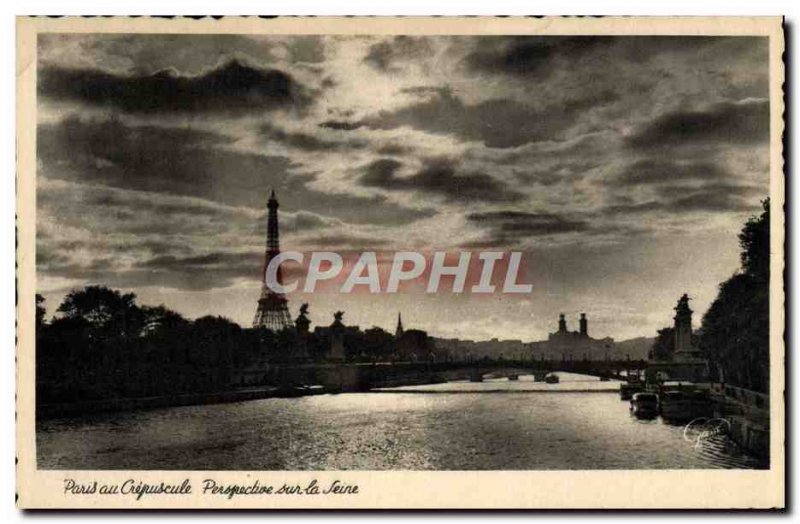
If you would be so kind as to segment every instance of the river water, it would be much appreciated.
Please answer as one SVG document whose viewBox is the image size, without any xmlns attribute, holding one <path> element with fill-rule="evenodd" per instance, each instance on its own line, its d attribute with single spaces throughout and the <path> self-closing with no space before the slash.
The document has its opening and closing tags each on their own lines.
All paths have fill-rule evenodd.
<svg viewBox="0 0 800 524">
<path fill-rule="evenodd" d="M 497 470 L 735 468 L 760 468 L 769 466 L 741 452 L 723 436 L 715 437 L 698 446 L 683 438 L 683 427 L 666 424 L 660 419 L 640 421 L 629 414 L 628 403 L 619 400 L 618 383 L 577 375 L 561 374 L 561 384 L 545 385 L 523 375 L 518 383 L 500 379 L 479 383 L 457 382 L 359 394 L 324 395 L 289 399 L 268 399 L 225 404 L 165 408 L 40 422 L 37 429 L 38 467 L 48 469 L 324 470 L 341 469 L 372 470 Z"/>
</svg>

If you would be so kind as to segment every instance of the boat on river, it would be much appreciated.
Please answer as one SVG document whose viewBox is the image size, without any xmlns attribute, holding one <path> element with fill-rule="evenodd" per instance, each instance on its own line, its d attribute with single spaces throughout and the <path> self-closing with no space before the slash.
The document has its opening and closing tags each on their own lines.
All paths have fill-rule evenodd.
<svg viewBox="0 0 800 524">
<path fill-rule="evenodd" d="M 707 392 L 698 390 L 668 390 L 663 392 L 659 395 L 661 416 L 666 420 L 674 420 L 679 421 L 690 420 L 695 418 L 709 416 L 712 409 L 711 401 Z"/>
<path fill-rule="evenodd" d="M 559 376 L 554 374 L 550 374 L 545 377 L 545 382 L 549 384 L 555 384 L 560 382 Z"/>
<path fill-rule="evenodd" d="M 325 387 L 320 385 L 292 385 L 290 386 L 284 386 L 276 389 L 272 396 L 278 398 L 294 398 L 312 395 L 319 395 L 327 392 L 326 391 Z"/>
<path fill-rule="evenodd" d="M 650 392 L 638 392 L 633 395 L 630 404 L 630 410 L 632 414 L 638 418 L 654 418 L 658 415 L 659 409 L 659 398 L 657 394 Z"/>
</svg>

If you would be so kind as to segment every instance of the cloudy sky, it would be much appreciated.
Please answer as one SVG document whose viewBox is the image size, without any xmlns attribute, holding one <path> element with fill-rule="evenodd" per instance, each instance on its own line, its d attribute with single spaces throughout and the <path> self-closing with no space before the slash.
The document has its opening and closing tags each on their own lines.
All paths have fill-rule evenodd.
<svg viewBox="0 0 800 524">
<path fill-rule="evenodd" d="M 328 324 L 335 309 L 344 309 L 346 323 L 391 328 L 400 310 L 405 324 L 441 336 L 540 339 L 554 329 L 558 313 L 563 311 L 576 329 L 578 312 L 589 314 L 591 335 L 621 338 L 652 334 L 671 322 L 672 307 L 683 291 L 694 297 L 695 326 L 722 282 L 738 268 L 737 230 L 768 193 L 768 40 L 740 37 L 356 37 L 196 35 L 51 35 L 38 36 L 38 285 L 52 313 L 67 290 L 93 282 L 136 292 L 142 303 L 164 304 L 190 317 L 217 313 L 249 326 L 259 292 L 268 190 L 275 187 L 281 204 L 282 248 L 298 250 L 524 250 L 531 295 L 478 297 L 413 293 L 373 296 L 328 294 L 289 297 L 293 316 L 301 301 L 310 300 L 312 322 Z"/>
</svg>

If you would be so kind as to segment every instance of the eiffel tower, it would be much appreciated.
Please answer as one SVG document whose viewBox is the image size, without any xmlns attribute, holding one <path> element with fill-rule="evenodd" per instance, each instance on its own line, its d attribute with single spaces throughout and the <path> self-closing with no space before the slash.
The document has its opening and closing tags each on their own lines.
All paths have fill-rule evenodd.
<svg viewBox="0 0 800 524">
<path fill-rule="evenodd" d="M 280 253 L 279 243 L 278 210 L 279 205 L 273 190 L 267 204 L 268 210 L 268 221 L 265 260 L 261 275 L 262 279 L 262 289 L 252 327 L 259 328 L 266 328 L 276 332 L 289 328 L 292 324 L 286 298 L 283 294 L 277 293 L 268 287 L 266 280 L 266 269 L 270 261 Z M 282 273 L 279 265 L 276 277 L 277 283 L 282 285 Z"/>
</svg>

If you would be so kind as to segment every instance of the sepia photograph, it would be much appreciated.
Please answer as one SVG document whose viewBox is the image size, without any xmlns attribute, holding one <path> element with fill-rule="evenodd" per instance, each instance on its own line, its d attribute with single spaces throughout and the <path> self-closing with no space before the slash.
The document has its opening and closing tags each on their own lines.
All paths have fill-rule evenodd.
<svg viewBox="0 0 800 524">
<path fill-rule="evenodd" d="M 782 32 L 780 19 L 732 19 L 704 30 L 657 26 L 629 32 L 607 20 L 561 20 L 564 30 L 540 31 L 542 20 L 522 19 L 485 31 L 476 26 L 391 25 L 390 18 L 349 31 L 344 20 L 291 21 L 229 18 L 223 21 L 159 20 L 19 20 L 30 63 L 25 101 L 32 112 L 20 114 L 20 189 L 19 247 L 20 339 L 20 431 L 25 431 L 31 473 L 48 475 L 60 504 L 77 505 L 100 493 L 132 504 L 182 495 L 253 504 L 282 490 L 287 494 L 362 497 L 376 472 L 603 473 L 611 479 L 633 472 L 770 475 L 758 500 L 783 500 L 783 317 Z M 303 482 L 263 480 L 303 471 Z M 319 476 L 323 472 L 372 472 L 365 477 Z M 183 470 L 199 476 L 165 476 Z"/>
</svg>

